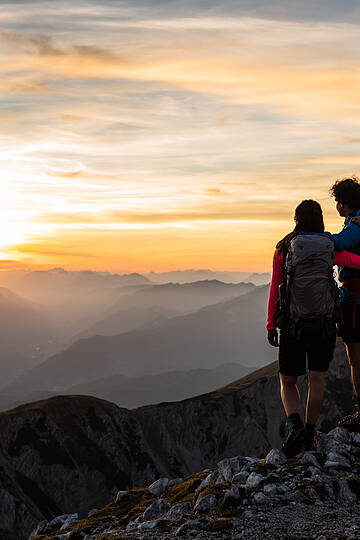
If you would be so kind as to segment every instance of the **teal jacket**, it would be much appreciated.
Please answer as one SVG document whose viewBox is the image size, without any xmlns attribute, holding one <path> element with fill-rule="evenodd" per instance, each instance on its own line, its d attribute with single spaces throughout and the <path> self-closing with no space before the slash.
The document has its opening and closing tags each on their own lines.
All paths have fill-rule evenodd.
<svg viewBox="0 0 360 540">
<path fill-rule="evenodd" d="M 341 232 L 337 234 L 325 233 L 332 238 L 335 246 L 335 250 L 340 251 L 346 250 L 358 252 L 356 248 L 359 248 L 359 255 L 360 253 L 360 226 L 350 222 L 352 217 L 360 215 L 360 209 L 357 212 L 347 217 Z M 343 282 L 355 277 L 360 278 L 360 269 L 355 269 L 344 267 L 338 267 L 339 273 L 339 280 Z M 342 286 L 340 290 L 340 301 L 346 303 L 353 304 L 355 300 L 355 292 L 346 287 Z M 360 305 L 360 297 L 358 302 Z"/>
</svg>

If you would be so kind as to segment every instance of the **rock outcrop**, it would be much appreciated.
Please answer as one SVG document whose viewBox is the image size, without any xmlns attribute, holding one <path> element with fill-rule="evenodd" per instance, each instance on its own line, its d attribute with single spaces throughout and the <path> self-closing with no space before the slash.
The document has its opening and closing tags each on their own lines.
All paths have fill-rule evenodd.
<svg viewBox="0 0 360 540">
<path fill-rule="evenodd" d="M 222 459 L 242 455 L 253 457 L 266 455 L 270 449 L 278 447 L 284 434 L 284 415 L 280 402 L 276 362 L 217 391 L 182 401 L 149 406 L 130 411 L 105 401 L 87 396 L 61 396 L 25 405 L 0 414 L 0 494 L 2 502 L 0 509 L 0 538 L 6 540 L 24 539 L 39 521 L 49 521 L 58 515 L 78 513 L 81 519 L 93 508 L 101 508 L 120 491 L 127 491 L 135 486 L 148 485 L 158 478 L 181 478 L 214 466 Z M 344 351 L 340 347 L 329 375 L 324 411 L 319 427 L 324 431 L 334 426 L 338 418 L 350 409 L 351 387 Z"/>
<path fill-rule="evenodd" d="M 74 515 L 62 516 L 50 522 L 41 522 L 33 532 L 32 540 L 74 540 L 149 539 L 164 540 L 177 537 L 201 539 L 205 538 L 270 539 L 311 538 L 321 540 L 329 538 L 355 539 L 360 537 L 360 516 L 357 509 L 360 498 L 360 434 L 350 433 L 340 427 L 327 434 L 318 433 L 317 451 L 304 453 L 301 457 L 287 461 L 284 455 L 278 450 L 272 449 L 264 459 L 240 456 L 221 460 L 214 468 L 205 470 L 175 482 L 162 478 L 156 482 L 158 490 L 154 490 L 154 483 L 150 487 L 122 492 L 105 508 L 91 512 L 85 519 L 77 520 Z"/>
</svg>

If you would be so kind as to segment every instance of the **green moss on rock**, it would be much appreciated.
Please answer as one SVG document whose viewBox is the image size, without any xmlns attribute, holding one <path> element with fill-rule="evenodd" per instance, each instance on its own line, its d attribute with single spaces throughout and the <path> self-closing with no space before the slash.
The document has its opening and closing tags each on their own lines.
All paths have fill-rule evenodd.
<svg viewBox="0 0 360 540">
<path fill-rule="evenodd" d="M 180 483 L 170 487 L 168 490 L 166 498 L 168 502 L 173 503 L 186 502 L 190 501 L 191 502 L 194 500 L 195 492 L 204 478 L 206 479 L 207 473 L 201 472 L 187 477 Z"/>
</svg>

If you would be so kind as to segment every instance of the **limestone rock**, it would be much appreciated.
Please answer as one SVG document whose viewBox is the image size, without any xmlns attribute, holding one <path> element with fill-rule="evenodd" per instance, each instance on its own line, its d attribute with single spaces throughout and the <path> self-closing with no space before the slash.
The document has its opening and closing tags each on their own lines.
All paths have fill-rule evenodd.
<svg viewBox="0 0 360 540">
<path fill-rule="evenodd" d="M 169 480 L 168 488 L 169 487 L 170 487 L 178 484 L 182 482 L 183 480 L 183 478 L 177 478 Z"/>
<path fill-rule="evenodd" d="M 69 515 L 60 528 L 60 530 L 62 530 L 69 526 L 78 521 L 78 514 L 76 513 Z"/>
<path fill-rule="evenodd" d="M 241 457 L 228 458 L 224 459 L 218 463 L 218 470 L 220 474 L 223 481 L 231 481 L 234 475 L 239 472 L 244 465 L 248 462 L 247 458 Z"/>
<path fill-rule="evenodd" d="M 170 508 L 170 504 L 166 502 L 166 501 L 162 499 L 159 499 L 154 501 L 151 505 L 147 507 L 143 514 L 142 518 L 146 521 L 148 521 L 161 515 L 165 514 Z"/>
<path fill-rule="evenodd" d="M 246 483 L 247 479 L 248 478 L 250 473 L 246 470 L 243 470 L 236 474 L 235 474 L 232 480 L 232 483 L 235 484 L 242 484 Z"/>
<path fill-rule="evenodd" d="M 150 530 L 155 529 L 160 525 L 161 521 L 162 520 L 157 519 L 155 520 L 146 521 L 144 522 L 139 524 L 137 528 L 139 529 L 137 530 Z"/>
<path fill-rule="evenodd" d="M 286 464 L 287 460 L 285 456 L 281 451 L 276 449 L 272 449 L 267 455 L 265 458 L 265 463 L 269 465 L 270 464 L 275 466 L 276 467 L 280 467 Z"/>
<path fill-rule="evenodd" d="M 299 462 L 302 465 L 310 465 L 319 469 L 320 465 L 318 461 L 312 452 L 305 452 L 301 458 Z"/>
<path fill-rule="evenodd" d="M 346 469 L 351 469 L 351 465 L 350 461 L 343 456 L 335 452 L 330 452 L 327 457 L 327 462 L 326 460 L 325 466 L 330 466 L 326 464 L 329 463 L 335 463 L 339 465 L 337 466 Z"/>
<path fill-rule="evenodd" d="M 217 507 L 217 499 L 215 495 L 211 493 L 201 497 L 201 495 L 200 495 L 194 507 L 194 512 L 198 514 L 211 512 L 214 511 Z"/>
<path fill-rule="evenodd" d="M 267 504 L 269 500 L 264 493 L 260 492 L 256 493 L 255 492 L 254 499 L 255 503 L 261 505 Z"/>
<path fill-rule="evenodd" d="M 160 478 L 151 484 L 149 487 L 150 492 L 154 495 L 158 497 L 164 494 L 165 493 L 169 483 L 169 479 L 167 478 Z"/>
<path fill-rule="evenodd" d="M 178 536 L 184 535 L 188 533 L 190 531 L 196 529 L 201 529 L 203 526 L 202 522 L 197 520 L 189 520 L 180 526 L 176 531 L 175 535 Z"/>
<path fill-rule="evenodd" d="M 168 511 L 166 515 L 169 519 L 178 519 L 180 518 L 191 511 L 193 506 L 191 502 L 181 502 L 173 505 Z"/>
<path fill-rule="evenodd" d="M 272 498 L 273 498 L 279 493 L 275 484 L 266 484 L 263 489 L 264 494 Z"/>
<path fill-rule="evenodd" d="M 256 487 L 260 485 L 263 482 L 264 478 L 262 475 L 254 472 L 252 472 L 247 479 L 246 484 L 249 487 Z"/>
<path fill-rule="evenodd" d="M 119 502 L 121 499 L 122 498 L 127 494 L 127 491 L 118 491 L 116 497 L 115 502 Z"/>
<path fill-rule="evenodd" d="M 215 471 L 210 472 L 207 477 L 203 480 L 197 489 L 196 492 L 197 493 L 201 492 L 206 486 L 216 483 L 219 477 L 219 473 L 216 469 Z M 222 482 L 222 478 L 221 476 L 221 480 Z"/>
</svg>

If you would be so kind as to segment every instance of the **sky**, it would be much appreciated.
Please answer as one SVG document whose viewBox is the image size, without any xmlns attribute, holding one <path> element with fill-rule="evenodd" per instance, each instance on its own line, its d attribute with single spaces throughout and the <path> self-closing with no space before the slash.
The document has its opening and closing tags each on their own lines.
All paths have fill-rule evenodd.
<svg viewBox="0 0 360 540">
<path fill-rule="evenodd" d="M 358 1 L 237 0 L 222 1 L 203 0 L 55 1 L 17 1 L 0 3 L 0 268 L 52 268 L 108 270 L 113 272 L 158 271 L 191 268 L 211 268 L 215 270 L 269 271 L 276 242 L 293 227 L 294 207 L 304 198 L 317 199 L 323 207 L 327 229 L 336 233 L 343 225 L 328 192 L 335 180 L 360 172 L 360 5 Z"/>
</svg>

